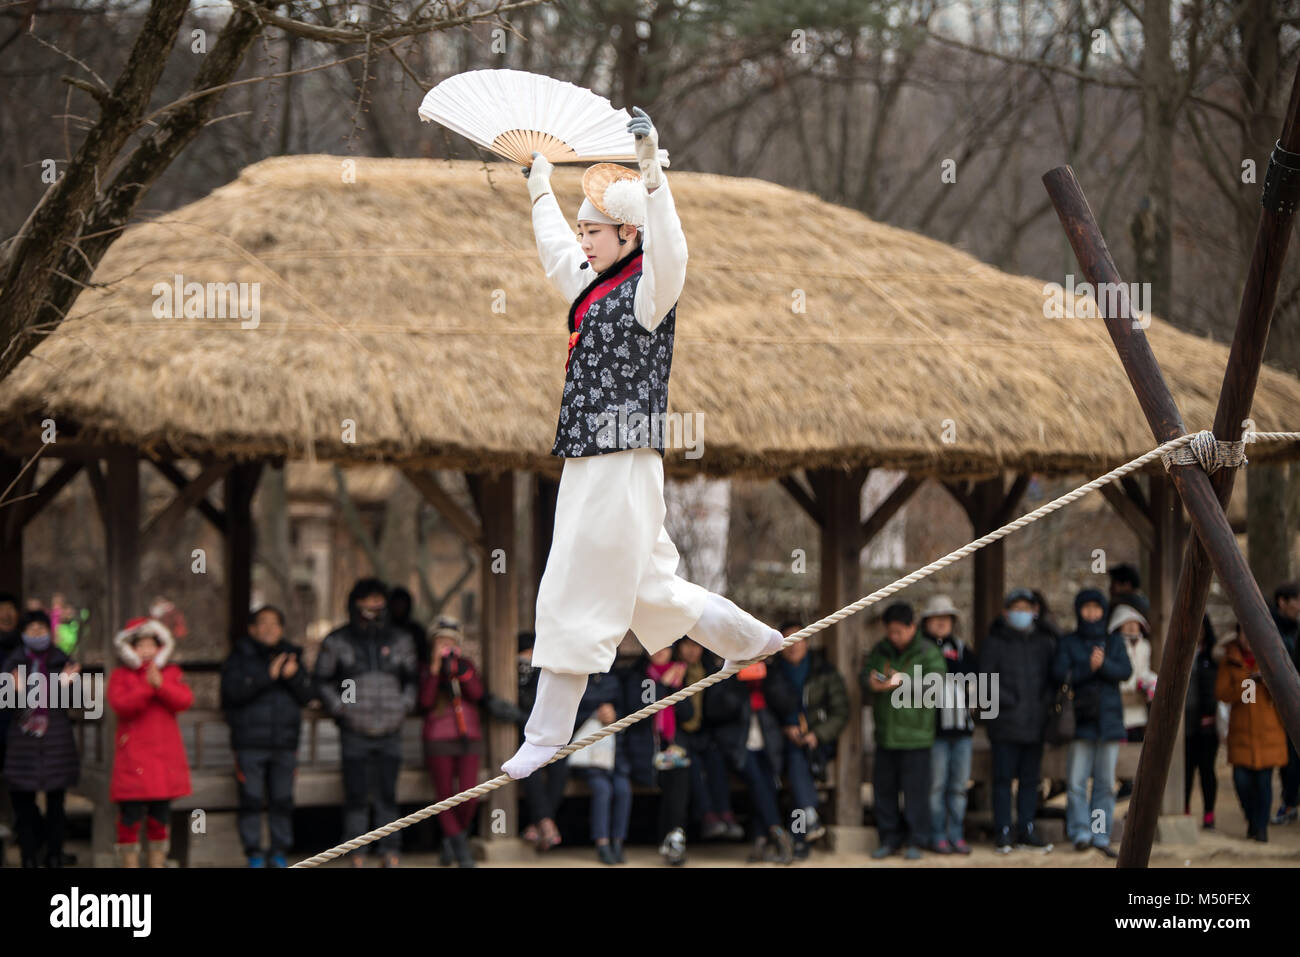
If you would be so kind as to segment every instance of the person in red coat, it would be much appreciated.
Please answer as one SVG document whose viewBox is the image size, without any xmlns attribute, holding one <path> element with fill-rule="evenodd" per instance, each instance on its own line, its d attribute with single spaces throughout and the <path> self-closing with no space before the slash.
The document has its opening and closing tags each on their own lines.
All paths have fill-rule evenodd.
<svg viewBox="0 0 1300 957">
<path fill-rule="evenodd" d="M 139 835 L 142 818 L 147 818 L 148 866 L 164 867 L 168 845 L 167 823 L 170 800 L 191 793 L 189 769 L 176 716 L 193 705 L 193 691 L 185 684 L 179 666 L 167 663 L 176 646 L 172 634 L 159 620 L 136 617 L 117 635 L 113 643 L 124 664 L 111 672 L 107 690 L 108 701 L 118 720 L 109 799 L 119 804 L 117 848 L 122 867 L 139 867 Z"/>
<path fill-rule="evenodd" d="M 479 711 L 484 689 L 480 674 L 460 649 L 461 629 L 456 619 L 442 618 L 431 631 L 432 659 L 421 678 L 420 705 L 425 712 L 423 735 L 426 763 L 439 801 L 478 784 L 479 766 L 484 750 Z M 449 865 L 453 856 L 460 867 L 475 867 L 466 842 L 466 833 L 473 820 L 477 800 L 471 799 L 443 813 L 438 818 L 444 834 L 442 862 Z"/>
</svg>

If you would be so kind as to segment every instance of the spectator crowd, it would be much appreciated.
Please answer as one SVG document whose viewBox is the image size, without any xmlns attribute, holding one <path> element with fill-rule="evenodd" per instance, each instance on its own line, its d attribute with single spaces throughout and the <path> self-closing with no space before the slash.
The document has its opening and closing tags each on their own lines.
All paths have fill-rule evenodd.
<svg viewBox="0 0 1300 957">
<path fill-rule="evenodd" d="M 1132 566 L 1112 568 L 1109 592 L 1085 588 L 1073 598 L 1073 627 L 1065 631 L 1038 590 L 1013 587 L 987 633 L 974 644 L 963 633 L 961 612 L 948 596 L 935 595 L 918 611 L 906 601 L 885 607 L 856 677 L 871 719 L 870 801 L 879 843 L 872 857 L 971 854 L 966 820 L 977 729 L 989 740 L 993 845 L 999 853 L 1053 851 L 1041 828 L 1044 752 L 1049 743 L 1065 747 L 1066 839 L 1075 850 L 1114 856 L 1115 804 L 1132 782 L 1116 781 L 1121 744 L 1142 741 L 1156 680 L 1151 656 L 1149 603 Z M 220 698 L 230 732 L 238 794 L 238 832 L 249 867 L 284 867 L 294 846 L 294 786 L 304 709 L 315 700 L 338 727 L 343 793 L 342 836 L 353 837 L 397 818 L 402 728 L 408 716 L 419 714 L 425 767 L 438 801 L 475 785 L 488 774 L 485 733 L 493 720 L 522 726 L 537 690 L 530 632 L 519 634 L 517 702 L 492 696 L 454 618 L 440 617 L 427 629 L 413 620 L 410 593 L 365 577 L 348 594 L 348 620 L 325 637 L 309 667 L 280 608 L 254 610 L 221 669 Z M 574 839 L 591 842 L 602 864 L 623 864 L 635 801 L 653 798 L 658 853 L 671 866 L 686 862 L 688 841 L 748 841 L 750 860 L 788 863 L 806 858 L 828 835 L 822 799 L 850 711 L 846 680 L 813 636 L 581 751 L 554 762 L 523 781 L 523 838 L 541 854 Z M 112 642 L 118 661 L 107 676 L 107 701 L 116 718 L 109 796 L 117 808 L 116 850 L 121 867 L 165 866 L 172 802 L 192 791 L 178 715 L 191 707 L 195 697 L 174 657 L 179 612 L 155 601 L 150 615 L 128 621 Z M 1185 700 L 1186 810 L 1199 778 L 1205 829 L 1215 828 L 1216 756 L 1223 740 L 1250 841 L 1268 841 L 1268 827 L 1296 823 L 1300 768 L 1245 634 L 1236 627 L 1220 642 L 1206 617 Z M 53 699 L 0 710 L 0 782 L 12 806 L 13 830 L 23 866 L 66 866 L 64 796 L 79 780 L 80 764 L 70 715 Z M 589 677 L 574 740 L 719 671 L 724 664 L 689 637 L 650 657 L 630 633 L 612 670 Z M 17 680 L 36 672 L 57 683 L 77 680 L 77 639 L 86 619 L 56 596 L 56 615 L 0 593 L 0 668 Z M 472 868 L 476 799 L 438 815 L 441 863 Z M 1273 592 L 1273 614 L 1287 652 L 1296 660 L 1300 586 L 1288 582 Z M 585 834 L 562 836 L 559 813 L 574 780 L 590 795 Z M 386 867 L 400 864 L 400 831 L 366 848 Z M 1273 771 L 1280 777 L 1280 807 L 1273 813 Z M 780 626 L 787 638 L 804 626 L 791 619 Z M 348 859 L 362 867 L 368 853 L 354 852 Z"/>
</svg>

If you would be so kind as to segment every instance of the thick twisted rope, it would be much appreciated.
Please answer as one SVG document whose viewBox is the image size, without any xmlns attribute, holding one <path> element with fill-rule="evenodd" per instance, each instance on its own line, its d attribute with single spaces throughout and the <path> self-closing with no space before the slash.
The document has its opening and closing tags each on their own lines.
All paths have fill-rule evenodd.
<svg viewBox="0 0 1300 957">
<path fill-rule="evenodd" d="M 1191 440 L 1187 445 L 1162 455 L 1162 462 L 1166 470 L 1178 465 L 1200 465 L 1207 474 L 1212 474 L 1221 468 L 1237 468 L 1247 463 L 1244 447 L 1245 439 L 1234 441 L 1219 441 L 1211 431 L 1206 430 L 1192 434 Z"/>
<path fill-rule="evenodd" d="M 839 622 L 1032 523 L 1072 503 L 1095 489 L 1119 479 L 1151 462 L 1200 439 L 1205 433 L 1189 433 L 1171 440 L 899 579 L 788 636 L 781 648 L 806 638 Z M 292 865 L 297 867 L 315 867 L 472 799 L 483 796 L 512 782 L 510 775 L 502 774 L 490 780 Z M 591 734 L 560 749 L 546 764 L 551 763 L 589 746 L 728 678 L 751 661 L 736 662 Z M 1243 441 L 1299 441 L 1300 432 L 1247 432 Z"/>
</svg>

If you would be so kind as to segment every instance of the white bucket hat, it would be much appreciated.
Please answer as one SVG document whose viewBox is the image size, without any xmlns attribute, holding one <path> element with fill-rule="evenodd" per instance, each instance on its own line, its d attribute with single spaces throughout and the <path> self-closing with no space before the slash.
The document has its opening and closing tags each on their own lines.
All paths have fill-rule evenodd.
<svg viewBox="0 0 1300 957">
<path fill-rule="evenodd" d="M 953 617 L 956 622 L 960 617 L 960 613 L 948 595 L 934 595 L 928 600 L 920 616 L 920 620 L 947 615 Z"/>
</svg>

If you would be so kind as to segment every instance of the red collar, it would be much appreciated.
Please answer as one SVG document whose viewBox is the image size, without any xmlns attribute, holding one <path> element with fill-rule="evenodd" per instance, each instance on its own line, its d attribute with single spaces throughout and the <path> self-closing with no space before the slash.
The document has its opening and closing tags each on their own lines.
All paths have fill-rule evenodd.
<svg viewBox="0 0 1300 957">
<path fill-rule="evenodd" d="M 579 338 L 582 321 L 591 305 L 610 293 L 616 287 L 632 276 L 642 272 L 643 253 L 637 253 L 613 276 L 593 287 L 579 303 L 574 314 L 574 330 L 569 337 L 565 368 L 568 369 L 572 352 Z"/>
</svg>

